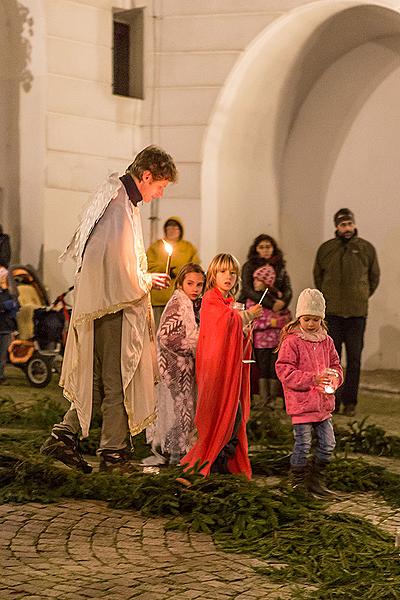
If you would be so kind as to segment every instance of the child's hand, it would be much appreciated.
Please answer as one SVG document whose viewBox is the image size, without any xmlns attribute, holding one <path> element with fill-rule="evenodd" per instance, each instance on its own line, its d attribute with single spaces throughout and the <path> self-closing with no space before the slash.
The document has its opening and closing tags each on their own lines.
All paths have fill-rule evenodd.
<svg viewBox="0 0 400 600">
<path fill-rule="evenodd" d="M 248 309 L 248 312 L 251 320 L 254 320 L 262 316 L 263 312 L 263 308 L 260 304 L 256 304 Z"/>
<path fill-rule="evenodd" d="M 254 290 L 258 292 L 264 292 L 266 288 L 266 285 L 261 281 L 257 279 L 254 279 L 253 286 Z"/>
<path fill-rule="evenodd" d="M 276 300 L 273 305 L 272 308 L 272 309 L 274 312 L 278 312 L 284 308 L 285 307 L 285 303 L 281 300 Z"/>
<path fill-rule="evenodd" d="M 315 375 L 314 380 L 316 386 L 319 391 L 324 393 L 325 391 L 325 386 L 329 385 L 331 382 L 331 377 L 325 372 Z"/>
</svg>

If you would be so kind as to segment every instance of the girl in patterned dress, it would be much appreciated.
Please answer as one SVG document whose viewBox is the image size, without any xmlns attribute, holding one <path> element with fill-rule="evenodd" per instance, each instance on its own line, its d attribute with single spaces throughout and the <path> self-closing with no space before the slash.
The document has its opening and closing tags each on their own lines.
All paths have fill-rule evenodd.
<svg viewBox="0 0 400 600">
<path fill-rule="evenodd" d="M 158 403 L 158 416 L 155 424 L 147 430 L 147 441 L 151 442 L 153 455 L 141 462 L 146 465 L 165 464 L 169 460 L 169 465 L 176 465 L 190 448 L 193 442 L 194 420 L 196 405 L 195 356 L 199 330 L 197 302 L 202 292 L 205 278 L 204 270 L 197 264 L 189 263 L 181 268 L 175 281 L 175 290 L 162 315 L 157 335 L 157 356 L 161 382 L 156 388 Z"/>
</svg>

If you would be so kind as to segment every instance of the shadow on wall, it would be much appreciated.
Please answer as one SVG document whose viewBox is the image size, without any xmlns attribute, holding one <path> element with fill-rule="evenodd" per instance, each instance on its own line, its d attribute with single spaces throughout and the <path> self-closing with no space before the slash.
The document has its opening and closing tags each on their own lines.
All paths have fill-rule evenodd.
<svg viewBox="0 0 400 600">
<path fill-rule="evenodd" d="M 316 250 L 323 238 L 326 200 L 332 173 L 343 145 L 354 121 L 370 95 L 390 73 L 399 68 L 400 37 L 393 35 L 395 28 L 400 32 L 400 16 L 397 20 L 393 12 L 375 7 L 359 7 L 346 10 L 325 22 L 316 30 L 302 49 L 298 60 L 288 75 L 282 94 L 281 110 L 276 121 L 275 136 L 276 140 L 275 167 L 281 174 L 281 234 L 282 245 L 288 257 L 290 272 L 293 276 L 295 289 L 312 284 L 312 268 Z M 371 63 L 361 46 L 370 40 L 391 50 L 381 58 Z M 375 39 L 379 32 L 389 34 L 388 27 L 393 38 Z M 349 37 L 350 29 L 354 38 L 352 42 Z M 332 72 L 329 77 L 328 70 L 332 68 Z M 376 17 L 375 23 L 370 17 Z M 378 16 L 382 19 L 381 27 Z M 358 45 L 358 50 L 351 52 Z"/>
<path fill-rule="evenodd" d="M 379 346 L 377 351 L 363 360 L 363 368 L 367 370 L 373 370 L 379 368 L 392 369 L 396 369 L 400 361 L 400 330 L 391 325 L 384 325 L 379 330 Z M 397 349 L 397 355 L 388 354 L 390 349 Z M 367 328 L 368 326 L 368 320 L 367 322 Z"/>
</svg>

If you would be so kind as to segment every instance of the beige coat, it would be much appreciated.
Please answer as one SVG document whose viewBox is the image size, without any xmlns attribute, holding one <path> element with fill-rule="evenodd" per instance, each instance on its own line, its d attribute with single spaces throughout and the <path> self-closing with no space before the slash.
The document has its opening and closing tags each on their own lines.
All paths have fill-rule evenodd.
<svg viewBox="0 0 400 600">
<path fill-rule="evenodd" d="M 78 267 L 75 280 L 75 293 L 74 306 L 66 346 L 60 382 L 66 396 L 77 410 L 83 437 L 87 437 L 90 425 L 92 410 L 93 360 L 94 344 L 94 319 L 123 309 L 121 353 L 121 370 L 125 402 L 131 435 L 136 435 L 155 419 L 154 385 L 157 373 L 150 301 L 151 276 L 147 272 L 147 262 L 144 247 L 139 209 L 130 201 L 123 185 L 116 175 L 112 175 L 97 191 L 82 220 L 66 252 L 76 259 Z"/>
</svg>

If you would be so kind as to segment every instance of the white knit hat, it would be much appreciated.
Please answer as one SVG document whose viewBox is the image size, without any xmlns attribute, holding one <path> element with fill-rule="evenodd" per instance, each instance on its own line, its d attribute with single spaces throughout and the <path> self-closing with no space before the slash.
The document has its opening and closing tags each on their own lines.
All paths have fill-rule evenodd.
<svg viewBox="0 0 400 600">
<path fill-rule="evenodd" d="M 315 316 L 325 319 L 325 300 L 323 294 L 319 290 L 307 288 L 303 290 L 300 294 L 298 298 L 296 309 L 296 318 L 306 315 Z"/>
</svg>

